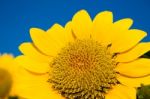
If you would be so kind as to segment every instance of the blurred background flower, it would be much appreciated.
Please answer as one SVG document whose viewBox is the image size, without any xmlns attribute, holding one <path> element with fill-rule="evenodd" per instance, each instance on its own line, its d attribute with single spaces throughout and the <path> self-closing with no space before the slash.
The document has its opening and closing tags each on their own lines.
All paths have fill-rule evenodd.
<svg viewBox="0 0 150 99">
<path fill-rule="evenodd" d="M 0 55 L 0 99 L 6 99 L 11 96 L 12 97 L 16 96 L 17 95 L 16 90 L 16 83 L 17 77 L 16 79 L 17 73 L 18 65 L 16 65 L 14 61 L 14 57 L 12 55 L 8 54 L 2 54 L 4 55 Z"/>
</svg>

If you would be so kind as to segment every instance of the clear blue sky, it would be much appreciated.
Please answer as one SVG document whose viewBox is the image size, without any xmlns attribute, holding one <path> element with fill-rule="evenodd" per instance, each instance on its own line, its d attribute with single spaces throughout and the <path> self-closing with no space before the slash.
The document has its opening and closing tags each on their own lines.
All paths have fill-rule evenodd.
<svg viewBox="0 0 150 99">
<path fill-rule="evenodd" d="M 133 28 L 138 28 L 144 30 L 150 34 L 150 0 L 0 0 L 0 53 L 5 53 L 5 52 L 9 53 L 13 53 L 15 55 L 19 55 L 20 53 L 18 49 L 18 47 L 22 42 L 27 41 L 31 41 L 29 34 L 29 29 L 32 27 L 37 27 L 45 29 L 45 30 L 52 26 L 55 22 L 60 23 L 58 24 L 64 25 L 67 21 L 71 19 L 75 12 L 76 12 L 81 9 L 85 9 L 90 13 L 92 18 L 99 12 L 101 11 L 108 10 L 112 11 L 114 14 L 114 20 L 117 20 L 123 18 L 129 17 L 133 19 L 134 23 Z M 143 40 L 146 41 L 150 41 L 150 36 Z"/>
</svg>

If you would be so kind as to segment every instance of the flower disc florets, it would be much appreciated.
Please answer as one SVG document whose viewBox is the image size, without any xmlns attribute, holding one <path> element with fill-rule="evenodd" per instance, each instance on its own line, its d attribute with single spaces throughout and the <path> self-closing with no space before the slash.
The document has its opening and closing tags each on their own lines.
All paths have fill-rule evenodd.
<svg viewBox="0 0 150 99">
<path fill-rule="evenodd" d="M 71 99 L 102 99 L 104 98 L 104 94 L 107 93 L 108 90 L 112 88 L 112 86 L 116 84 L 117 82 L 116 76 L 116 72 L 114 70 L 116 63 L 113 58 L 113 56 L 110 52 L 108 47 L 103 46 L 99 43 L 91 39 L 87 39 L 89 40 L 77 40 L 73 43 L 69 43 L 66 47 L 62 48 L 62 49 L 59 54 L 55 57 L 51 64 L 52 71 L 50 75 L 50 83 L 52 83 L 53 87 L 57 90 L 65 97 Z"/>
</svg>

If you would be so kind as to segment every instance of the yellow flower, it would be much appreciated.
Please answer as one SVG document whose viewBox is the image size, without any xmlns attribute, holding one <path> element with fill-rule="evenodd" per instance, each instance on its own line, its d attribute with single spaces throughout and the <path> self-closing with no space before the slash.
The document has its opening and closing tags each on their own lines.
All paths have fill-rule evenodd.
<svg viewBox="0 0 150 99">
<path fill-rule="evenodd" d="M 8 54 L 2 54 L 4 55 L 0 55 L 0 99 L 3 99 L 10 96 L 14 96 L 16 95 L 15 88 L 16 84 L 15 86 L 16 74 L 17 66 L 14 62 L 14 59 L 12 55 Z"/>
<path fill-rule="evenodd" d="M 19 48 L 23 55 L 18 56 L 16 59 L 20 65 L 22 65 L 24 69 L 22 82 L 20 92 L 22 96 L 26 96 L 29 99 L 94 99 L 136 99 L 136 88 L 142 84 L 146 85 L 150 84 L 150 66 L 147 64 L 150 64 L 150 59 L 140 57 L 150 50 L 150 42 L 139 42 L 147 35 L 144 31 L 136 29 L 130 29 L 133 22 L 132 19 L 128 18 L 122 19 L 113 23 L 113 17 L 112 12 L 106 11 L 100 13 L 92 20 L 89 15 L 85 10 L 81 10 L 74 15 L 71 21 L 70 21 L 63 27 L 58 24 L 54 24 L 51 28 L 46 31 L 38 28 L 31 28 L 30 33 L 33 43 L 25 43 L 21 44 Z"/>
</svg>

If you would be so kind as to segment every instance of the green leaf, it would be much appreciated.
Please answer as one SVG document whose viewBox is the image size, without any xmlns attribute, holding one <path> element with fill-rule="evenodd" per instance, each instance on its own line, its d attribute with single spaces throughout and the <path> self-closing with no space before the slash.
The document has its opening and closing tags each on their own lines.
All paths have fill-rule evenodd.
<svg viewBox="0 0 150 99">
<path fill-rule="evenodd" d="M 141 85 L 141 86 L 142 87 L 138 88 L 137 93 L 137 99 L 150 99 L 150 85 L 146 85 L 148 86 Z"/>
<path fill-rule="evenodd" d="M 20 99 L 16 96 L 9 96 L 9 98 L 7 99 Z"/>
</svg>

